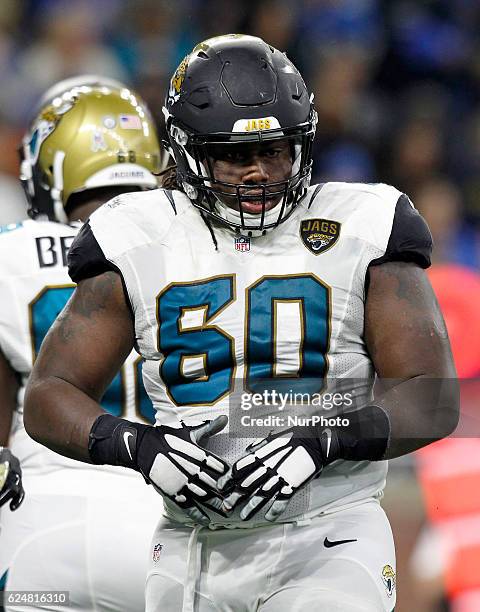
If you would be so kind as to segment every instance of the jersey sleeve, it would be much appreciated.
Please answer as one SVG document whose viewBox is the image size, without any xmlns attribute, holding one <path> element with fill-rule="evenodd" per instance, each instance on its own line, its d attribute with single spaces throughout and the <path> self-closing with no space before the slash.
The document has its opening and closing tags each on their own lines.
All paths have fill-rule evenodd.
<svg viewBox="0 0 480 612">
<path fill-rule="evenodd" d="M 97 276 L 108 271 L 117 271 L 116 266 L 107 260 L 92 231 L 89 220 L 83 226 L 77 235 L 68 253 L 68 273 L 73 282 L 77 283 L 82 280 Z"/>
<path fill-rule="evenodd" d="M 408 197 L 404 193 L 397 200 L 392 228 L 386 250 L 382 256 L 375 259 L 370 262 L 370 266 L 380 265 L 389 261 L 412 262 L 423 268 L 428 268 L 431 264 L 431 256 L 433 244 L 431 233 L 426 222 L 420 214 L 414 207 Z"/>
</svg>

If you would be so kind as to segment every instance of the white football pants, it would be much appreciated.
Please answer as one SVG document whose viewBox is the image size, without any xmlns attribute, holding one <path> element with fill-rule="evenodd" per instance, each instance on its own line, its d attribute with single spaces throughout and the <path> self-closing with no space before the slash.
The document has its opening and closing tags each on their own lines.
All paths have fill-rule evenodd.
<svg viewBox="0 0 480 612">
<path fill-rule="evenodd" d="M 376 500 L 369 500 L 359 505 L 315 518 L 302 524 L 291 523 L 245 529 L 226 529 L 190 528 L 166 519 L 161 520 L 152 542 L 150 566 L 146 592 L 147 612 L 391 612 L 395 604 L 395 555 L 392 533 L 386 515 Z"/>
</svg>

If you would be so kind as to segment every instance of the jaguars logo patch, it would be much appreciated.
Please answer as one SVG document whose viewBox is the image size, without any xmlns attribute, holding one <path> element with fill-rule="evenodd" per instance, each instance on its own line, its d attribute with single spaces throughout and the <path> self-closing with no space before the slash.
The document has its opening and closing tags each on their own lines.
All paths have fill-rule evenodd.
<svg viewBox="0 0 480 612">
<path fill-rule="evenodd" d="M 187 55 L 181 62 L 177 68 L 170 82 L 169 95 L 169 103 L 175 103 L 180 97 L 180 93 L 182 85 L 184 81 L 189 61 L 189 55 Z"/>
<path fill-rule="evenodd" d="M 341 224 L 339 222 L 326 219 L 305 219 L 301 221 L 300 230 L 301 237 L 304 244 L 313 254 L 318 255 L 330 249 L 337 241 L 339 237 Z"/>
<path fill-rule="evenodd" d="M 72 101 L 67 101 L 59 106 L 50 105 L 43 109 L 41 113 L 36 119 L 28 138 L 24 142 L 28 148 L 28 156 L 29 160 L 33 165 L 37 162 L 42 144 L 56 128 L 62 116 L 70 110 L 74 105 Z"/>
<path fill-rule="evenodd" d="M 388 564 L 383 567 L 382 572 L 382 580 L 386 589 L 388 597 L 392 597 L 396 586 L 396 576 L 394 571 L 391 565 Z"/>
</svg>

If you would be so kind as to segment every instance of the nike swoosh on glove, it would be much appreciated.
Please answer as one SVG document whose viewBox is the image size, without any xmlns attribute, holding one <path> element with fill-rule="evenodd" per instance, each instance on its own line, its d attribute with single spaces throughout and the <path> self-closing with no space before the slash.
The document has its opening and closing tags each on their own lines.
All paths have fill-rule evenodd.
<svg viewBox="0 0 480 612">
<path fill-rule="evenodd" d="M 263 508 L 268 507 L 264 518 L 269 521 L 275 521 L 283 513 L 294 494 L 311 480 L 320 474 L 324 466 L 329 462 L 328 457 L 331 445 L 331 437 L 326 434 L 317 438 L 310 428 L 291 428 L 276 434 L 271 434 L 266 438 L 256 442 L 247 447 L 248 454 L 236 461 L 230 471 L 219 479 L 218 484 L 221 491 L 228 495 L 224 501 L 224 508 L 228 513 L 241 501 L 248 498 L 240 513 L 241 520 L 249 520 Z"/>
<path fill-rule="evenodd" d="M 23 501 L 25 494 L 22 483 L 22 474 L 19 461 L 7 448 L 0 447 L 0 507 L 7 503 L 10 499 L 10 510 L 16 511 Z"/>
<path fill-rule="evenodd" d="M 228 422 L 227 416 L 220 416 L 211 421 L 181 421 L 159 426 L 151 426 L 135 423 L 105 414 L 97 418 L 90 433 L 89 452 L 94 463 L 106 463 L 130 467 L 140 472 L 148 483 L 153 485 L 155 489 L 178 506 L 195 522 L 207 524 L 211 521 L 208 516 L 200 507 L 198 501 L 205 507 L 223 515 L 222 502 L 216 482 L 221 475 L 225 474 L 229 466 L 223 460 L 201 447 L 209 438 L 222 430 Z"/>
</svg>

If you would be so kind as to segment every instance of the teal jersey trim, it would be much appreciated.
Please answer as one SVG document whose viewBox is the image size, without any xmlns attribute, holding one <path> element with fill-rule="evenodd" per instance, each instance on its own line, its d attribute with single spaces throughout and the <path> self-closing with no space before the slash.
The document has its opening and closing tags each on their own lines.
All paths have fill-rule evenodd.
<svg viewBox="0 0 480 612">
<path fill-rule="evenodd" d="M 23 227 L 23 222 L 20 222 L 16 223 L 12 223 L 2 226 L 0 226 L 0 234 L 8 233 L 9 232 L 20 228 Z"/>
<path fill-rule="evenodd" d="M 8 570 L 6 570 L 4 574 L 0 577 L 0 591 L 3 591 L 5 588 L 8 575 Z"/>
</svg>

